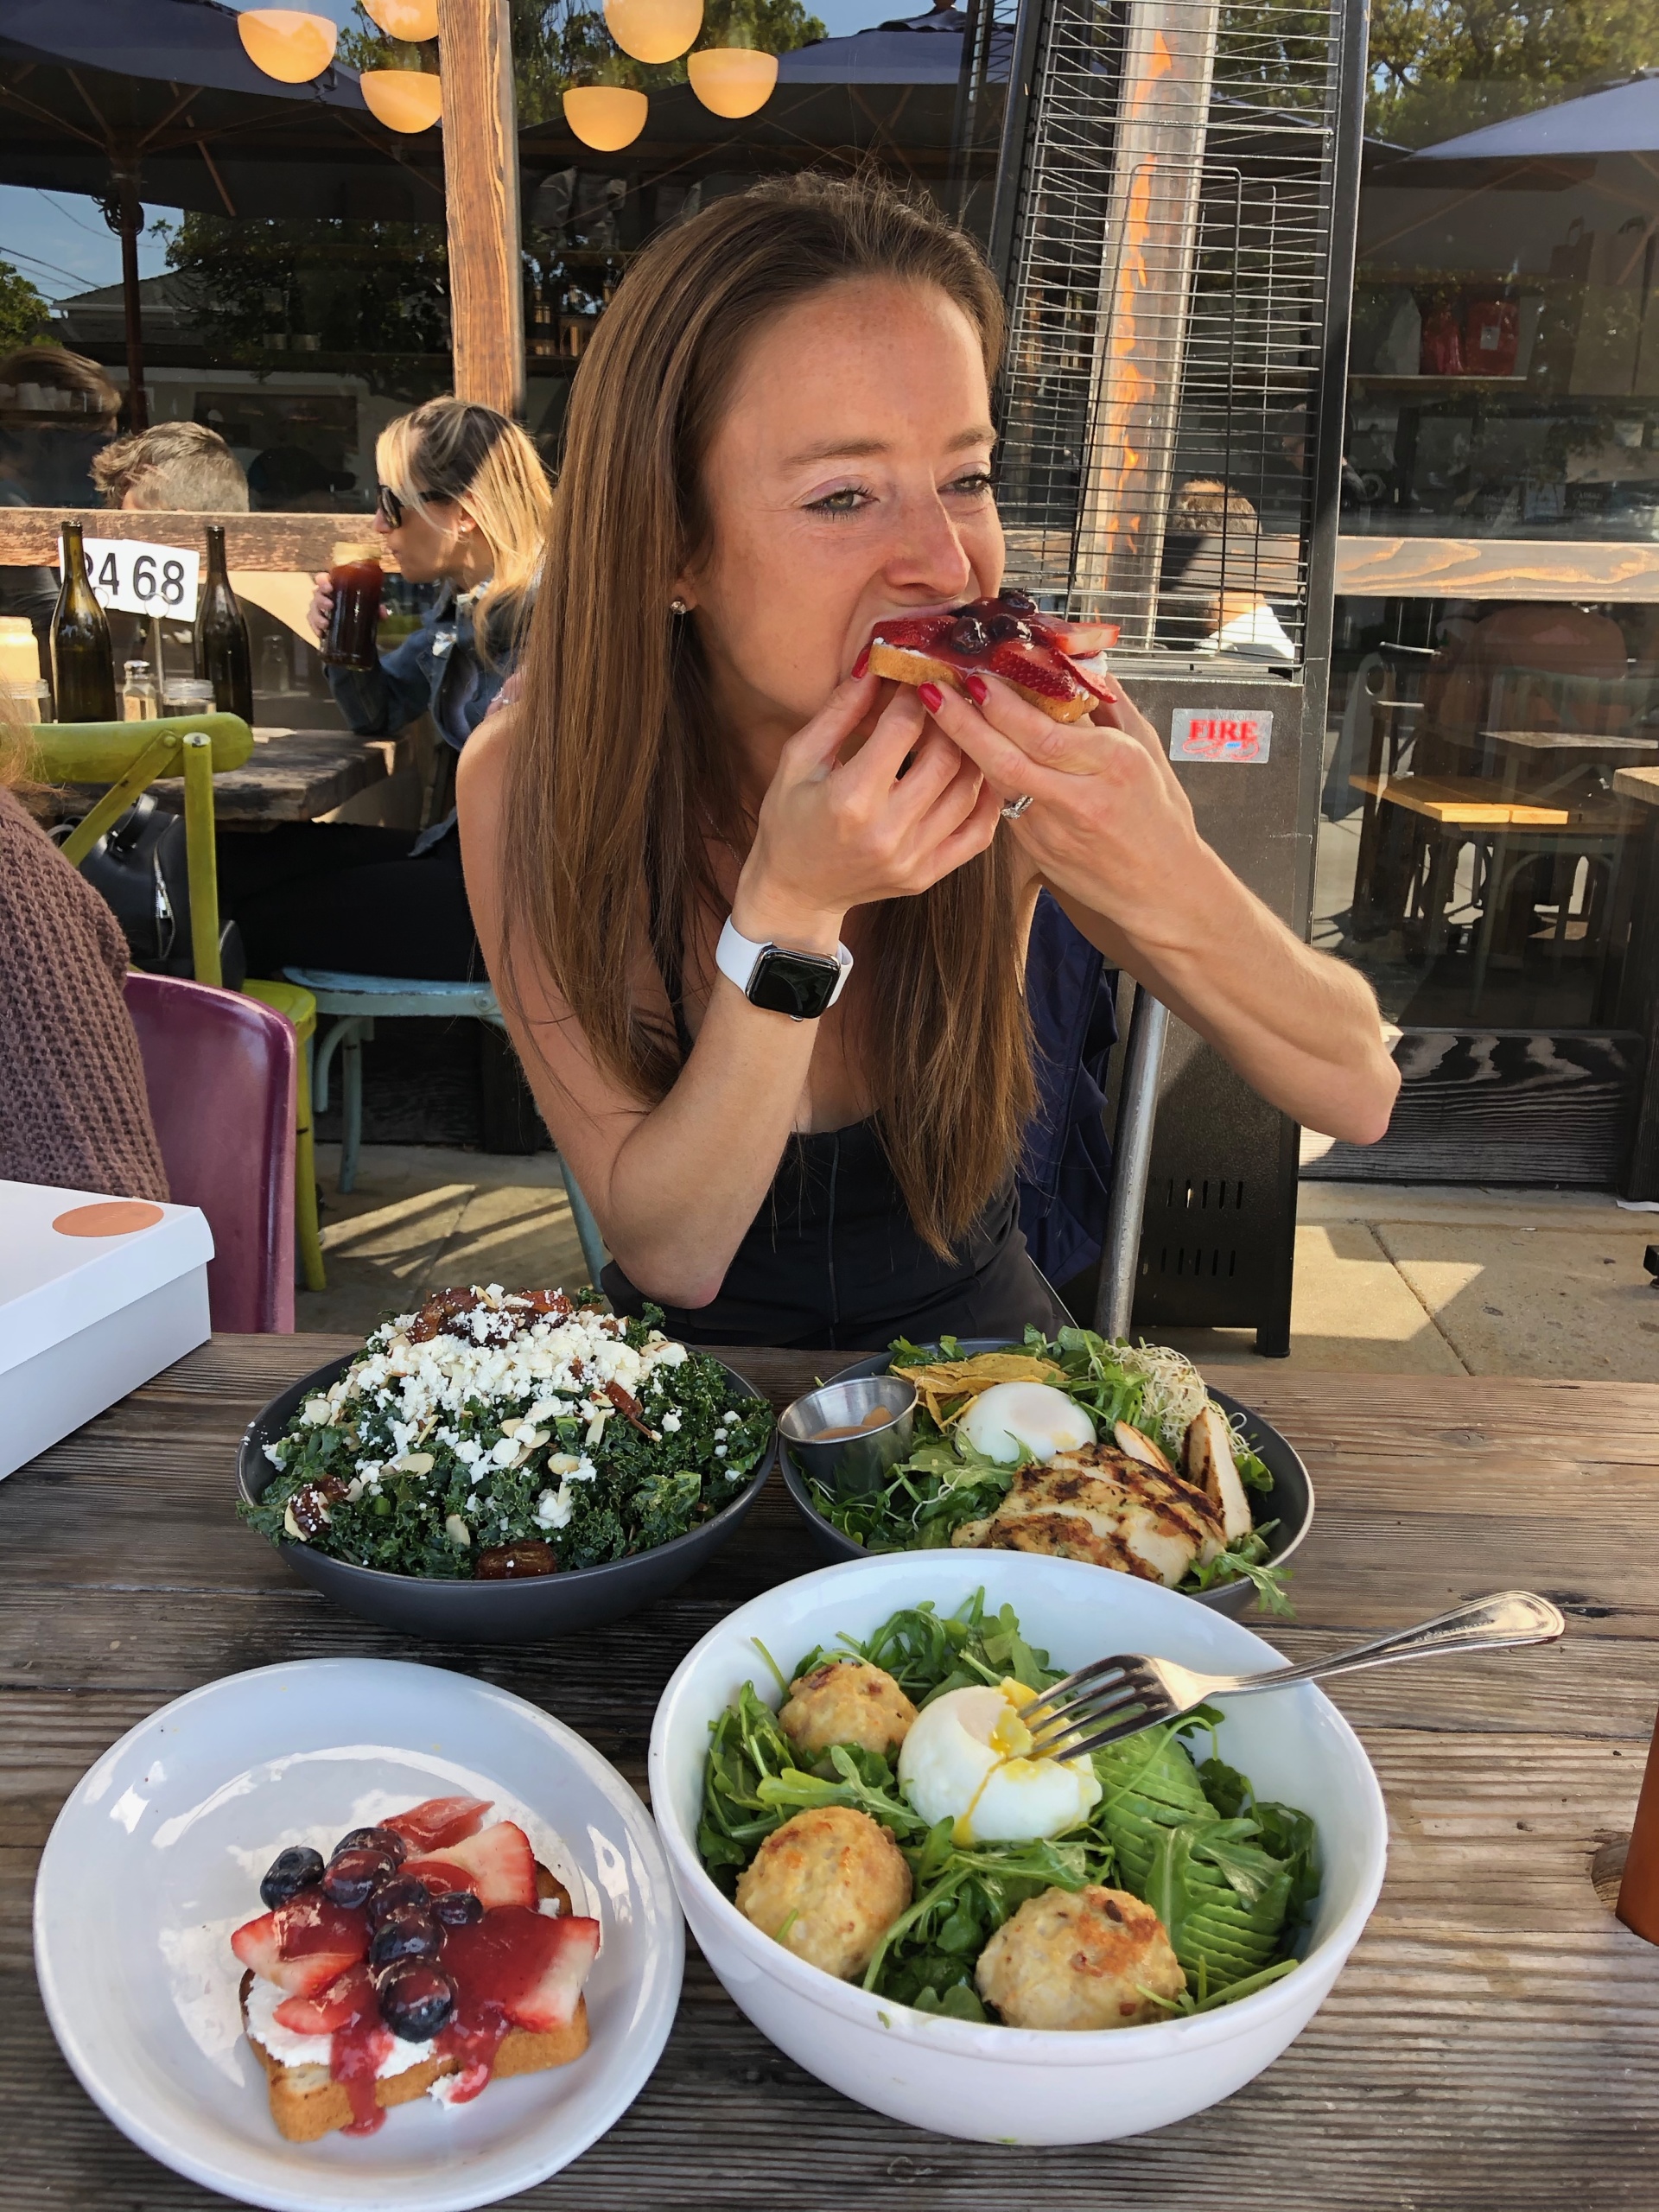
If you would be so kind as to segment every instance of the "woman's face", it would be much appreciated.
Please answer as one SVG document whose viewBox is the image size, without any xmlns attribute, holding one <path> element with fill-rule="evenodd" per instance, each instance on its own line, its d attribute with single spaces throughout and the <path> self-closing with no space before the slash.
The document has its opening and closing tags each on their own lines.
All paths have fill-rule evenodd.
<svg viewBox="0 0 1659 2212">
<path fill-rule="evenodd" d="M 463 526 L 471 521 L 457 501 L 428 498 L 424 513 L 405 502 L 400 523 L 390 528 L 378 509 L 373 518 L 373 529 L 408 582 L 421 583 L 446 579 L 470 582 L 463 550 L 477 539 L 476 529 Z"/>
<path fill-rule="evenodd" d="M 850 671 L 878 618 L 942 609 L 1000 588 L 1005 547 L 988 475 L 994 438 L 979 339 L 963 312 L 942 291 L 873 278 L 842 282 L 797 304 L 765 328 L 749 347 L 706 460 L 703 489 L 711 535 L 706 556 L 677 587 L 695 613 L 721 707 L 750 722 L 793 730 L 810 718 Z"/>
</svg>

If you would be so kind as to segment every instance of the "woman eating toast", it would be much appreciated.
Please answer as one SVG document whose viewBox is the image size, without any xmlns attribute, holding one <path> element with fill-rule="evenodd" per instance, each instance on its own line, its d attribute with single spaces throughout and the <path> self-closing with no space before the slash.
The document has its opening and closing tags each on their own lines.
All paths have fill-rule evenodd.
<svg viewBox="0 0 1659 2212">
<path fill-rule="evenodd" d="M 1014 1168 L 1035 1096 L 1021 975 L 1034 903 L 1046 886 L 1086 938 L 1154 990 L 1273 1103 L 1314 1129 L 1365 1143 L 1385 1130 L 1397 1081 L 1368 985 L 1294 938 L 1208 849 L 1154 734 L 1112 677 L 1090 671 L 1088 637 L 1001 593 L 1005 550 L 991 485 L 990 395 L 1004 320 L 995 283 L 966 237 L 882 186 L 805 176 L 722 200 L 650 245 L 632 267 L 582 360 L 520 702 L 483 724 L 461 759 L 458 798 L 467 884 L 480 942 L 538 1103 L 615 1255 L 604 1283 L 620 1310 L 653 1300 L 690 1341 L 874 1348 L 903 1334 L 1010 1336 L 1064 1319 L 1015 1224 Z"/>
</svg>

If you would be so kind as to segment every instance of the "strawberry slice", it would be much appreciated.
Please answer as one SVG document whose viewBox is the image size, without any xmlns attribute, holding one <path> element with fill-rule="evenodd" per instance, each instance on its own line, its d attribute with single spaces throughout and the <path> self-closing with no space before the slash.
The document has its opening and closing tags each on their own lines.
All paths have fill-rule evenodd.
<svg viewBox="0 0 1659 2212">
<path fill-rule="evenodd" d="M 360 1913 L 346 1913 L 338 1907 L 329 1908 L 329 1918 L 294 1929 L 289 1925 L 293 1904 L 279 1904 L 276 1910 L 245 1923 L 230 1939 L 230 1947 L 244 1965 L 296 1998 L 314 1998 L 370 1954 L 370 1926 Z"/>
<path fill-rule="evenodd" d="M 599 1947 L 600 1929 L 596 1920 L 564 1916 L 552 1916 L 516 1906 L 488 1911 L 480 1921 L 448 1931 L 442 1957 L 444 1968 L 454 1980 L 458 1991 L 457 2016 L 469 2020 L 502 2018 L 535 2032 L 568 2026 Z"/>
<path fill-rule="evenodd" d="M 366 1967 L 359 1964 L 347 1970 L 315 1996 L 290 1995 L 275 2008 L 274 2017 L 277 2023 L 298 2035 L 330 2034 L 378 2011 L 373 1981 Z"/>
<path fill-rule="evenodd" d="M 444 1847 L 476 1834 L 491 1808 L 489 1801 L 460 1796 L 429 1799 L 379 1824 L 402 1836 L 414 1854 L 435 1854 Z"/>
<path fill-rule="evenodd" d="M 563 1916 L 553 1919 L 540 1916 L 552 1932 L 553 1942 L 542 1973 L 531 1986 L 512 1999 L 507 2008 L 511 2018 L 520 2026 L 536 2032 L 567 2026 L 573 2018 L 586 1980 L 599 1950 L 600 1924 L 595 1919 Z"/>
<path fill-rule="evenodd" d="M 441 1857 L 417 1858 L 406 1860 L 399 1870 L 400 1878 L 411 1878 L 422 1881 L 433 1896 L 454 1891 L 475 1890 L 477 1885 L 472 1872 L 446 1854 Z"/>
<path fill-rule="evenodd" d="M 446 1847 L 440 1858 L 443 1866 L 459 1867 L 468 1878 L 487 1910 L 507 1905 L 520 1905 L 534 1911 L 537 1897 L 534 1851 L 525 1833 L 513 1822 L 503 1821 L 458 1842 Z M 417 1871 L 405 1863 L 404 1873 Z"/>
</svg>

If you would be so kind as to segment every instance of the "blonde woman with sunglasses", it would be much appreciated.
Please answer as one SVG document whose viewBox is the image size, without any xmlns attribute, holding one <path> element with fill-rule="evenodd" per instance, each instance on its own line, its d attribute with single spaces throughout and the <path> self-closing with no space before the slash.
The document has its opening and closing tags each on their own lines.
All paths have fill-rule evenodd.
<svg viewBox="0 0 1659 2212">
<path fill-rule="evenodd" d="M 430 828 L 420 832 L 338 823 L 291 824 L 255 837 L 219 838 L 222 903 L 240 925 L 250 959 L 262 974 L 291 964 L 452 981 L 480 972 L 450 804 L 455 760 L 511 677 L 534 594 L 550 512 L 551 492 L 537 448 L 512 419 L 488 408 L 444 396 L 392 422 L 378 439 L 376 459 L 381 485 L 372 526 L 387 555 L 410 582 L 442 584 L 438 600 L 419 628 L 365 672 L 327 667 L 331 691 L 351 728 L 365 734 L 390 734 L 430 711 L 444 746 Z M 318 575 L 308 620 L 320 640 L 327 630 L 334 597 L 327 575 Z"/>
</svg>

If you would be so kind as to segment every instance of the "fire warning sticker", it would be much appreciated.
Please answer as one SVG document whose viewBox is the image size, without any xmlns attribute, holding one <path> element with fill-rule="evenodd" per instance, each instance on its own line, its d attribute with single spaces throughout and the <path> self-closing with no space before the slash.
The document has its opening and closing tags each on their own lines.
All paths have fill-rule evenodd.
<svg viewBox="0 0 1659 2212">
<path fill-rule="evenodd" d="M 1236 764 L 1264 763 L 1269 760 L 1273 713 L 1267 711 L 1179 708 L 1173 714 L 1169 752 L 1173 761 Z"/>
</svg>

